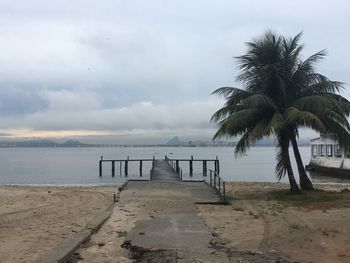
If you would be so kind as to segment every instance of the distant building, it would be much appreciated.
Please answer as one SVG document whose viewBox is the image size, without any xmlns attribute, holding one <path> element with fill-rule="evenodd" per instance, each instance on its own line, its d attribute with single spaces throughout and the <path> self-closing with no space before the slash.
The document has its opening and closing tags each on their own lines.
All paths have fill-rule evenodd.
<svg viewBox="0 0 350 263">
<path fill-rule="evenodd" d="M 321 170 L 326 172 L 330 175 L 338 175 L 350 177 L 350 153 L 346 153 L 340 148 L 338 143 L 333 139 L 322 136 L 311 140 L 311 159 L 307 169 L 312 170 Z"/>
</svg>

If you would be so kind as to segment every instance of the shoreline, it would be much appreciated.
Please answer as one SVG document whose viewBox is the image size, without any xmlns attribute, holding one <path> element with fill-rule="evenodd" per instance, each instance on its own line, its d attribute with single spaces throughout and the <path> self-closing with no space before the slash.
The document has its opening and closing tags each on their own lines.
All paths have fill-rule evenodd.
<svg viewBox="0 0 350 263">
<path fill-rule="evenodd" d="M 0 184 L 0 187 L 12 186 L 15 187 L 63 187 L 61 188 L 68 187 L 83 187 L 81 188 L 87 187 L 85 188 L 94 187 L 107 187 L 114 186 L 116 187 L 123 184 L 122 182 L 120 183 L 109 183 L 91 184 L 35 184 L 37 183 L 31 184 Z"/>
<path fill-rule="evenodd" d="M 94 187 L 110 187 L 114 186 L 116 187 L 121 185 L 127 181 L 126 179 L 124 182 L 102 183 L 95 183 L 67 184 L 42 184 L 32 183 L 34 184 L 27 183 L 23 184 L 11 183 L 1 184 L 0 182 L 0 187 L 63 187 L 61 188 L 68 187 L 66 188 L 73 187 L 83 187 L 81 188 L 87 187 L 85 188 Z M 229 181 L 223 180 L 228 184 L 268 184 L 285 185 L 289 185 L 289 181 L 245 181 L 241 180 L 235 181 Z M 349 185 L 350 187 L 350 179 L 349 182 L 336 182 L 338 181 L 330 182 L 313 182 L 314 185 Z M 198 182 L 202 182 L 199 179 Z"/>
</svg>

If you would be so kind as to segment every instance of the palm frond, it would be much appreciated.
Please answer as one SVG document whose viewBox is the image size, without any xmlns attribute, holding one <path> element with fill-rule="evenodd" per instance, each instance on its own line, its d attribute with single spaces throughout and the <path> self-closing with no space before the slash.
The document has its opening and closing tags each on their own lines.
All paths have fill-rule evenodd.
<svg viewBox="0 0 350 263">
<path fill-rule="evenodd" d="M 242 101 L 242 105 L 246 108 L 257 108 L 268 109 L 277 110 L 277 108 L 275 104 L 271 98 L 265 95 L 261 94 L 255 94 L 253 95 L 248 97 Z"/>
<path fill-rule="evenodd" d="M 236 112 L 230 115 L 226 118 L 220 121 L 219 125 L 220 125 L 218 132 L 214 135 L 214 139 L 222 137 L 232 137 L 236 136 L 241 135 L 260 121 L 265 112 L 261 111 L 262 110 L 251 108 L 253 109 L 247 109 Z"/>
<path fill-rule="evenodd" d="M 305 127 L 310 128 L 316 131 L 321 133 L 325 133 L 326 132 L 326 128 L 322 122 L 319 118 L 319 117 L 312 113 L 307 111 L 301 111 L 294 107 L 291 107 L 287 108 L 284 114 L 285 119 L 288 125 L 288 126 Z"/>
</svg>

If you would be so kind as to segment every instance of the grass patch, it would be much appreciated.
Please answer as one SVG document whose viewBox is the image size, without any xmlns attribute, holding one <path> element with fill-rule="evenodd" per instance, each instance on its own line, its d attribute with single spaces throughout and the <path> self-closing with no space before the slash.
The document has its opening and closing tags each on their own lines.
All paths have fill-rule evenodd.
<svg viewBox="0 0 350 263">
<path fill-rule="evenodd" d="M 290 194 L 290 192 L 285 190 L 277 191 L 268 193 L 268 200 L 274 200 L 278 202 L 278 209 L 276 205 L 273 210 L 277 210 L 281 209 L 285 208 L 289 206 L 304 206 L 322 204 L 328 204 L 333 206 L 331 207 L 342 207 L 350 205 L 350 194 L 347 192 L 329 192 L 320 190 L 316 190 L 302 193 L 304 194 L 294 195 Z"/>
<path fill-rule="evenodd" d="M 329 236 L 331 234 L 339 233 L 340 231 L 336 229 L 332 229 L 327 227 L 320 227 L 319 229 L 322 234 L 326 236 Z"/>
<path fill-rule="evenodd" d="M 237 201 L 238 199 L 234 197 L 230 196 L 227 196 L 224 198 L 224 202 L 226 202 L 231 205 L 235 202 L 233 201 Z"/>
<path fill-rule="evenodd" d="M 244 209 L 240 207 L 232 207 L 232 210 L 235 211 L 244 211 Z"/>
<path fill-rule="evenodd" d="M 290 229 L 298 230 L 303 228 L 303 226 L 299 224 L 295 223 L 291 223 L 289 226 Z"/>
<path fill-rule="evenodd" d="M 254 212 L 250 210 L 249 212 L 248 212 L 250 216 L 251 216 L 255 219 L 263 218 L 263 219 L 265 218 L 265 214 L 264 211 L 260 210 L 257 211 L 257 213 L 254 213 Z"/>
</svg>

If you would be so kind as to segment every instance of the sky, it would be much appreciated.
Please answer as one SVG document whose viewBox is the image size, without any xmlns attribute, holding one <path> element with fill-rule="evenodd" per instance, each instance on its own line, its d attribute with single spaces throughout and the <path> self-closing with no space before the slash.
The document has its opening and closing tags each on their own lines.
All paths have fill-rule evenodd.
<svg viewBox="0 0 350 263">
<path fill-rule="evenodd" d="M 286 1 L 258 0 L 254 1 L 158 0 L 139 1 L 133 0 L 107 0 L 101 1 L 73 0 L 0 0 L 0 140 L 15 139 L 50 138 L 57 139 L 74 138 L 87 142 L 125 144 L 143 144 L 164 143 L 175 135 L 185 140 L 211 139 L 217 127 L 210 123 L 210 117 L 224 102 L 210 93 L 221 86 L 242 87 L 234 80 L 238 70 L 234 57 L 242 55 L 246 50 L 245 43 L 263 34 L 267 29 L 291 37 L 303 31 L 302 41 L 305 45 L 303 53 L 304 59 L 321 49 L 327 49 L 328 57 L 319 64 L 319 71 L 334 80 L 345 82 L 345 90 L 342 95 L 350 99 L 349 49 L 350 37 L 350 2 L 345 0 L 323 1 Z M 315 136 L 308 131 L 304 131 L 302 136 Z"/>
</svg>

